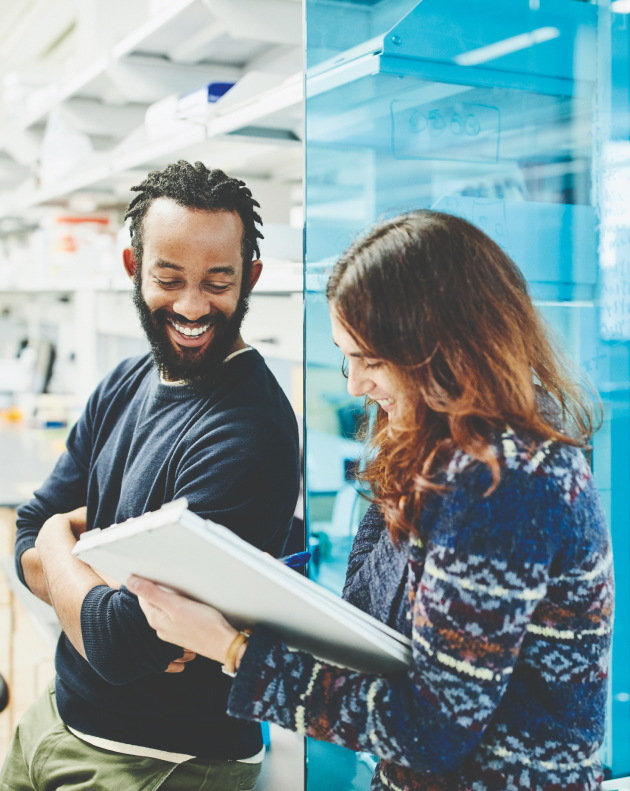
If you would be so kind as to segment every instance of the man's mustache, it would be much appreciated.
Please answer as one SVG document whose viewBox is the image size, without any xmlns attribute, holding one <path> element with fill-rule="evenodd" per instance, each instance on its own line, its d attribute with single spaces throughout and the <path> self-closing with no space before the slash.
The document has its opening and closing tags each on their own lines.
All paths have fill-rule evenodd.
<svg viewBox="0 0 630 791">
<path fill-rule="evenodd" d="M 221 313 L 211 313 L 194 320 L 190 320 L 179 314 L 167 312 L 161 309 L 154 314 L 156 318 L 162 321 L 173 321 L 183 326 L 188 325 L 197 325 L 204 324 L 214 325 L 221 322 L 222 318 L 224 318 Z"/>
</svg>

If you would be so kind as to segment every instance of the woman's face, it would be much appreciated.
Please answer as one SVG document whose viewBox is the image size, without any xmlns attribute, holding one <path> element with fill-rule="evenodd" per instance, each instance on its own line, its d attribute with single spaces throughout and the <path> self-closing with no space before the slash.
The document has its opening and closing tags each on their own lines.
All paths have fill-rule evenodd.
<svg viewBox="0 0 630 791">
<path fill-rule="evenodd" d="M 394 366 L 386 361 L 366 357 L 348 331 L 341 322 L 335 308 L 330 306 L 333 342 L 339 347 L 347 361 L 348 391 L 351 395 L 359 397 L 365 395 L 377 403 L 388 415 L 391 424 L 396 422 L 402 415 L 406 400 L 402 384 Z"/>
</svg>

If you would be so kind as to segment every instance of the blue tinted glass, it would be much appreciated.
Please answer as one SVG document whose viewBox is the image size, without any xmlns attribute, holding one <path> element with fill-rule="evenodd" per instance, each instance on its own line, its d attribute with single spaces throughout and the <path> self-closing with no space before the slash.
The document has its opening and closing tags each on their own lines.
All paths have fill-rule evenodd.
<svg viewBox="0 0 630 791">
<path fill-rule="evenodd" d="M 406 210 L 431 207 L 463 216 L 481 227 L 505 249 L 523 270 L 537 305 L 565 351 L 600 393 L 605 421 L 594 442 L 593 466 L 613 535 L 617 584 L 617 604 L 608 734 L 603 760 L 614 777 L 630 773 L 630 583 L 625 569 L 630 559 L 630 167 L 629 60 L 630 3 L 623 0 L 597 5 L 577 0 L 527 0 L 512 4 L 499 0 L 427 0 L 423 2 L 307 0 L 306 208 L 306 418 L 307 520 L 318 561 L 313 570 L 319 581 L 340 593 L 348 548 L 365 504 L 348 475 L 361 450 L 353 436 L 362 405 L 347 395 L 338 350 L 332 345 L 323 289 L 330 266 L 346 246 L 371 223 Z M 370 756 L 340 758 L 338 747 L 329 760 L 341 767 L 334 789 L 369 789 Z M 309 765 L 309 791 L 329 789 L 320 745 Z"/>
</svg>

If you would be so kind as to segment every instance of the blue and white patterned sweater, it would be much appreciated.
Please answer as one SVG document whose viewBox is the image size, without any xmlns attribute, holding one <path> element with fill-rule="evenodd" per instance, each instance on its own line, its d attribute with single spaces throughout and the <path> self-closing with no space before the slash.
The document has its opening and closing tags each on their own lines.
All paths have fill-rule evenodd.
<svg viewBox="0 0 630 791">
<path fill-rule="evenodd" d="M 613 598 L 612 561 L 609 538 L 590 471 L 580 450 L 551 441 L 533 446 L 507 430 L 495 444 L 502 477 L 496 491 L 484 496 L 492 480 L 488 468 L 459 452 L 443 475 L 449 489 L 445 494 L 431 496 L 423 513 L 422 532 L 427 541 L 412 538 L 397 549 L 392 545 L 379 513 L 372 506 L 361 526 L 351 552 L 345 598 L 412 638 L 413 664 L 409 671 L 382 676 L 359 673 L 320 662 L 305 653 L 290 651 L 262 626 L 255 630 L 232 688 L 228 711 L 235 716 L 272 721 L 307 735 L 380 756 L 372 784 L 372 790 L 411 791 L 593 791 L 601 786 L 602 774 L 598 753 L 603 737 Z"/>
</svg>

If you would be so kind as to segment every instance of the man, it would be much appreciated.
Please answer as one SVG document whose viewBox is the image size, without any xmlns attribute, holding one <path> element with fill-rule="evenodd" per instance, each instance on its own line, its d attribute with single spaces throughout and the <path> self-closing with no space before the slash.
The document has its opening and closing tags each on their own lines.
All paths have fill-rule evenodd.
<svg viewBox="0 0 630 791">
<path fill-rule="evenodd" d="M 123 362 L 98 386 L 68 440 L 67 450 L 46 482 L 18 512 L 16 554 L 18 574 L 34 593 L 54 606 L 63 630 L 56 653 L 56 687 L 36 703 L 20 723 L 0 778 L 0 789 L 15 791 L 53 787 L 64 791 L 156 789 L 253 789 L 260 766 L 262 743 L 258 726 L 228 717 L 225 712 L 230 681 L 219 665 L 159 639 L 144 618 L 136 598 L 125 587 L 104 579 L 70 553 L 82 530 L 121 522 L 184 496 L 193 512 L 227 526 L 260 548 L 277 555 L 282 551 L 298 493 L 298 446 L 296 420 L 286 398 L 260 355 L 241 340 L 240 327 L 251 290 L 261 274 L 257 205 L 244 183 L 203 165 L 180 162 L 148 175 L 128 209 L 133 246 L 124 252 L 124 265 L 134 284 L 134 301 L 153 353 Z"/>
</svg>

